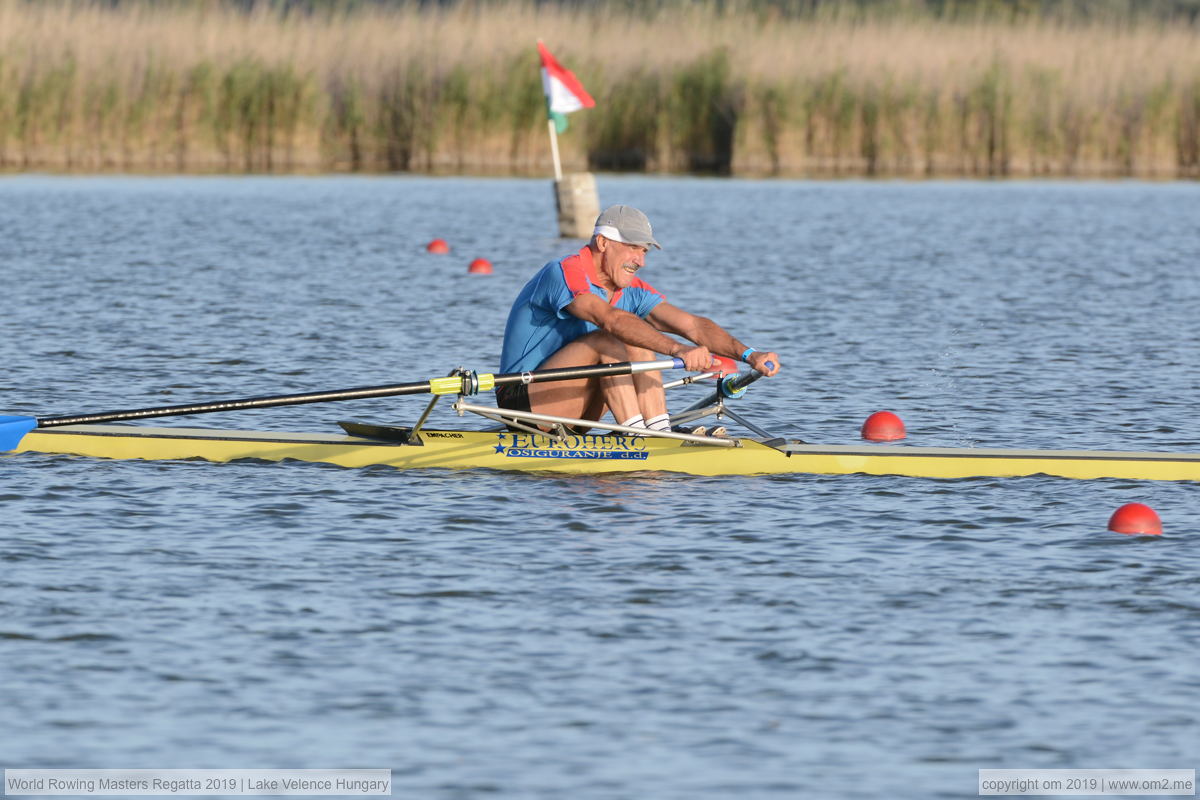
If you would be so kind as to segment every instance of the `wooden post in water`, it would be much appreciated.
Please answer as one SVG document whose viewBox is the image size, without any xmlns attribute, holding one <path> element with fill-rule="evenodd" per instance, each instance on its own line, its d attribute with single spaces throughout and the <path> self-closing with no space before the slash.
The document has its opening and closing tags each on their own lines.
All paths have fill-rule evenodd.
<svg viewBox="0 0 1200 800">
<path fill-rule="evenodd" d="M 592 173 L 579 173 L 564 175 L 561 167 L 555 122 L 551 119 L 548 124 L 555 175 L 554 187 L 560 237 L 590 239 L 594 227 L 594 223 L 599 214 L 599 204 L 595 178 Z"/>
<path fill-rule="evenodd" d="M 559 236 L 566 238 L 590 239 L 593 231 L 595 222 L 600 212 L 595 176 L 591 173 L 577 173 L 564 175 L 555 181 L 554 185 L 559 229 Z"/>
</svg>

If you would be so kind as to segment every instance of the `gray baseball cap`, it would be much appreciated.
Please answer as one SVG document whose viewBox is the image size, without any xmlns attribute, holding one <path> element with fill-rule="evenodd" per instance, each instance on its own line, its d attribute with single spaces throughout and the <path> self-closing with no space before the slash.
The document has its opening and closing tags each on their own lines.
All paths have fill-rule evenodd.
<svg viewBox="0 0 1200 800">
<path fill-rule="evenodd" d="M 596 219 L 594 233 L 622 243 L 648 247 L 652 246 L 661 250 L 661 245 L 654 239 L 650 222 L 644 213 L 638 209 L 627 205 L 613 205 L 603 211 Z"/>
</svg>

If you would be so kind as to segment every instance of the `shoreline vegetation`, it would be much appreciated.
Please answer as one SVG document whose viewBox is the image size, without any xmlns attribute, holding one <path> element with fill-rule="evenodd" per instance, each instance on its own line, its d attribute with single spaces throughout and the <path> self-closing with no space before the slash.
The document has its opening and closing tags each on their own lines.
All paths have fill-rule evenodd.
<svg viewBox="0 0 1200 800">
<path fill-rule="evenodd" d="M 551 164 L 535 39 L 540 38 L 595 96 L 597 107 L 573 114 L 560 143 L 566 171 L 682 172 L 750 176 L 829 177 L 1083 177 L 1200 178 L 1200 25 L 1194 16 L 1085 18 L 1045 14 L 934 14 L 918 3 L 888 5 L 890 13 L 871 13 L 870 3 L 803 2 L 804 14 L 772 2 L 547 3 L 530 0 L 243 6 L 218 0 L 163 3 L 0 0 L 0 171 L 149 172 L 397 172 L 547 175 Z"/>
</svg>

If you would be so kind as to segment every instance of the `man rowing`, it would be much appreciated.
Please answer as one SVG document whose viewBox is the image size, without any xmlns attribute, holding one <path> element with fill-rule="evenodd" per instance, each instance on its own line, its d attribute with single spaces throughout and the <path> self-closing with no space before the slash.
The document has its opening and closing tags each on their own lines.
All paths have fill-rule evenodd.
<svg viewBox="0 0 1200 800">
<path fill-rule="evenodd" d="M 548 263 L 526 284 L 514 302 L 506 324 L 500 370 L 505 373 L 654 359 L 656 353 L 682 359 L 687 369 L 700 372 L 716 365 L 714 354 L 744 361 L 764 375 L 773 376 L 781 369 L 778 354 L 749 347 L 708 318 L 694 315 L 668 303 L 662 294 L 635 276 L 644 265 L 650 247 L 660 248 L 645 213 L 627 205 L 613 205 L 598 215 L 590 242 L 578 252 Z M 619 424 L 667 431 L 671 429 L 660 372 L 508 386 L 497 389 L 497 403 L 504 408 L 572 418 L 599 421 L 607 409 Z M 673 333 L 689 341 L 686 345 L 664 334 Z"/>
</svg>

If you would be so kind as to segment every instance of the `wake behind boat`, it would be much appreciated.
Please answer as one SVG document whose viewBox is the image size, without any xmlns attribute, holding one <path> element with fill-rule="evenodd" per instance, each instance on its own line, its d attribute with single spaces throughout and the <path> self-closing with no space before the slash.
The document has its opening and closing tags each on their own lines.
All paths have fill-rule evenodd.
<svg viewBox="0 0 1200 800">
<path fill-rule="evenodd" d="M 475 404 L 467 398 L 507 382 L 571 379 L 584 373 L 613 374 L 679 368 L 683 364 L 670 360 L 507 375 L 481 375 L 456 369 L 449 377 L 399 385 L 54 418 L 0 417 L 0 448 L 17 453 L 63 454 L 102 458 L 166 460 L 193 459 L 222 462 L 244 459 L 317 462 L 353 468 L 380 465 L 406 469 L 477 469 L 561 473 L 608 473 L 659 471 L 711 476 L 769 474 L 869 474 L 933 478 L 1006 477 L 1047 475 L 1078 479 L 1113 478 L 1140 480 L 1200 481 L 1200 454 L 1137 452 L 955 448 L 868 445 L 817 445 L 773 436 L 729 408 L 728 401 L 740 396 L 760 375 L 752 371 L 735 375 L 702 374 L 673 382 L 670 387 L 716 379 L 718 385 L 703 399 L 672 418 L 679 426 L 711 418 L 746 428 L 750 435 L 721 437 L 683 430 L 660 432 L 608 423 L 560 418 Z M 154 427 L 109 423 L 141 418 L 372 397 L 422 393 L 435 395 L 414 425 L 405 427 L 359 422 L 342 422 L 343 433 L 287 433 L 206 428 Z M 458 395 L 454 407 L 460 416 L 472 414 L 498 424 L 490 430 L 429 427 L 425 425 L 440 396 Z"/>
</svg>

